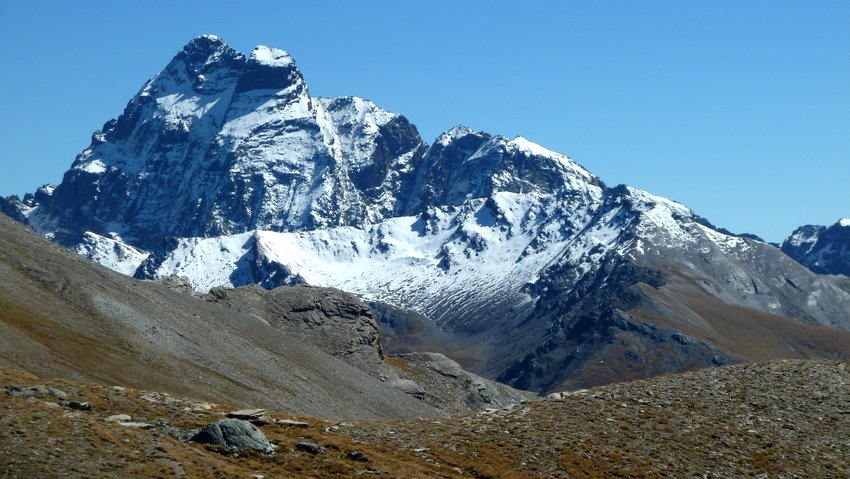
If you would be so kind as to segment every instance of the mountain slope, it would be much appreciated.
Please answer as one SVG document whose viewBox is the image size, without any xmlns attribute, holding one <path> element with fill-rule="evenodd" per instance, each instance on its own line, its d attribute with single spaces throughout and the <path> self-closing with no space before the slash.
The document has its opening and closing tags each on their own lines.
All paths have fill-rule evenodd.
<svg viewBox="0 0 850 479">
<path fill-rule="evenodd" d="M 434 327 L 417 342 L 406 332 L 388 334 L 403 339 L 398 352 L 410 352 L 411 343 L 439 350 L 488 377 L 538 391 L 593 385 L 757 358 L 806 357 L 845 357 L 849 344 L 845 332 L 825 333 L 823 327 L 850 329 L 850 279 L 816 276 L 765 242 L 716 228 L 681 204 L 625 185 L 611 187 L 569 158 L 520 137 L 510 139 L 457 125 L 427 146 L 407 119 L 359 98 L 313 99 L 291 56 L 280 50 L 258 46 L 247 59 L 213 36 L 194 39 L 134 97 L 123 114 L 94 135 L 92 145 L 79 156 L 59 187 L 41 189 L 21 210 L 35 229 L 113 268 L 148 279 L 185 275 L 197 291 L 254 284 L 267 288 L 304 283 L 338 288 L 430 319 Z M 401 314 L 384 323 L 384 327 L 416 325 L 415 315 Z"/>
<path fill-rule="evenodd" d="M 273 314 L 264 308 L 246 303 L 240 308 L 226 307 L 170 289 L 168 285 L 134 280 L 97 265 L 35 235 L 32 231 L 0 214 L 0 342 L 0 367 L 23 369 L 41 375 L 160 390 L 218 402 L 265 407 L 321 417 L 391 417 L 445 414 L 439 409 L 409 395 L 398 384 L 401 373 L 383 363 L 375 323 L 367 306 L 345 293 L 314 288 L 274 291 L 275 297 L 286 302 L 290 310 Z M 344 348 L 306 333 L 304 317 L 310 317 L 309 327 L 330 327 L 347 341 Z M 499 399 L 508 403 L 527 396 L 501 388 Z M 222 292 L 210 299 L 245 296 L 250 292 Z M 364 341 L 348 344 L 356 331 L 362 331 Z M 454 404 L 445 412 L 460 412 Z M 427 386 L 428 377 L 420 379 Z"/>
</svg>

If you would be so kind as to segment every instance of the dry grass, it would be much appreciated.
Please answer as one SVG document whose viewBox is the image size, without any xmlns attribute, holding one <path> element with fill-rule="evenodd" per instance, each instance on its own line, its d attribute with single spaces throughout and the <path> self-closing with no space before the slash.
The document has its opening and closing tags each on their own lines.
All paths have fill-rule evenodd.
<svg viewBox="0 0 850 479">
<path fill-rule="evenodd" d="M 65 390 L 72 399 L 92 402 L 91 412 L 76 412 L 44 402 L 0 396 L 0 472 L 9 477 L 174 477 L 177 471 L 188 477 L 248 477 L 255 473 L 270 477 L 350 477 L 380 472 L 383 477 L 574 478 L 655 477 L 844 477 L 850 472 L 850 364 L 826 361 L 788 361 L 730 367 L 597 388 L 555 400 L 535 400 L 508 408 L 448 418 L 358 422 L 335 422 L 297 417 L 310 425 L 304 429 L 269 423 L 260 428 L 279 449 L 272 457 L 254 453 L 227 453 L 181 440 L 180 436 L 219 417 L 231 407 L 215 405 L 206 411 L 193 401 L 161 394 L 43 379 L 18 371 L 0 370 L 0 385 L 48 385 Z M 149 430 L 127 428 L 103 420 L 107 415 L 125 413 L 156 426 Z M 326 448 L 327 453 L 315 456 L 294 449 L 295 441 L 309 440 Z M 361 451 L 371 459 L 368 463 L 352 461 L 345 456 L 350 451 Z M 278 419 L 293 416 L 271 414 Z"/>
</svg>

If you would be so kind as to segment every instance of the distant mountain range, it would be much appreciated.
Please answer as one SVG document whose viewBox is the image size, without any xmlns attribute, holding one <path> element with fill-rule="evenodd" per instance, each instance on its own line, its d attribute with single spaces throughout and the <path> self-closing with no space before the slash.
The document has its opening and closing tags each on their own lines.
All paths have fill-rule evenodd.
<svg viewBox="0 0 850 479">
<path fill-rule="evenodd" d="M 143 279 L 186 276 L 196 291 L 257 283 L 266 288 L 303 283 L 340 288 L 372 301 L 388 337 L 411 338 L 410 331 L 421 331 L 417 347 L 443 351 L 474 371 L 516 387 L 542 392 L 576 388 L 736 362 L 791 357 L 847 358 L 846 333 L 833 334 L 834 328 L 850 330 L 850 278 L 816 273 L 848 273 L 848 223 L 799 229 L 779 249 L 751 235 L 736 235 L 716 227 L 680 204 L 625 185 L 611 187 L 569 158 L 520 137 L 509 139 L 456 125 L 428 145 L 408 120 L 359 97 L 313 98 L 293 59 L 284 51 L 261 46 L 245 57 L 214 36 L 201 36 L 188 43 L 159 74 L 145 84 L 117 119 L 105 123 L 56 187 L 46 186 L 21 200 L 9 197 L 0 207 L 41 234 L 115 270 Z"/>
</svg>

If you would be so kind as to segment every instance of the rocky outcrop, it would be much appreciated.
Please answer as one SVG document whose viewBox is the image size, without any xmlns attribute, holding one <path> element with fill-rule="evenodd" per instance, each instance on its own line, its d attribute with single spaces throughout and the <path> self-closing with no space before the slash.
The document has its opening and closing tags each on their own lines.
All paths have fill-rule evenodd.
<svg viewBox="0 0 850 479">
<path fill-rule="evenodd" d="M 342 360 L 401 392 L 445 413 L 453 414 L 511 404 L 537 396 L 486 379 L 464 370 L 459 364 L 439 353 L 416 353 L 384 358 L 379 328 L 370 307 L 355 296 L 335 289 L 299 285 L 292 287 L 281 286 L 272 290 L 265 290 L 257 286 L 248 286 L 234 289 L 214 288 L 205 296 L 207 300 L 244 313 L 258 316 L 275 328 Z"/>
<path fill-rule="evenodd" d="M 205 297 L 207 301 L 261 317 L 271 326 L 375 376 L 380 377 L 385 371 L 379 329 L 369 306 L 351 294 L 333 289 L 301 285 L 292 287 L 282 286 L 269 291 L 256 286 L 248 286 L 235 289 L 215 288 Z"/>
<path fill-rule="evenodd" d="M 18 198 L 13 196 L 7 199 L 0 197 L 0 213 L 4 214 L 19 222 L 26 224 L 27 220 L 22 211 L 24 205 L 20 202 Z"/>
<path fill-rule="evenodd" d="M 441 354 L 421 352 L 392 356 L 387 361 L 402 372 L 402 380 L 407 393 L 419 397 L 423 400 L 441 409 L 459 413 L 465 410 L 481 411 L 490 408 L 506 407 L 536 397 L 536 394 L 520 391 L 496 382 L 488 380 L 464 370 L 458 363 Z"/>
</svg>

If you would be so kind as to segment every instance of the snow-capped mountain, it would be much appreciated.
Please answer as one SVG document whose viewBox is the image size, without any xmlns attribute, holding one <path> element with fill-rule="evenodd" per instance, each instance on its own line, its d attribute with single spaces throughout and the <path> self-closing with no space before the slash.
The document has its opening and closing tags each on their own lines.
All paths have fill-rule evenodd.
<svg viewBox="0 0 850 479">
<path fill-rule="evenodd" d="M 213 35 L 194 39 L 132 99 L 122 115 L 99 130 L 56 188 L 46 187 L 24 202 L 14 203 L 36 230 L 109 267 L 144 278 L 186 275 L 197 290 L 256 283 L 268 288 L 296 282 L 335 287 L 427 317 L 454 339 L 438 346 L 479 372 L 519 387 L 546 391 L 758 358 L 835 354 L 819 326 L 850 328 L 850 280 L 817 276 L 766 243 L 718 230 L 683 205 L 628 186 L 610 187 L 569 158 L 520 137 L 509 139 L 458 126 L 446 131 L 428 146 L 404 117 L 381 109 L 369 101 L 352 97 L 326 99 L 312 97 L 291 56 L 280 50 L 258 46 L 247 59 Z"/>
<path fill-rule="evenodd" d="M 79 155 L 55 191 L 38 198 L 38 206 L 26 213 L 35 229 L 66 244 L 75 245 L 86 231 L 119 238 L 151 249 L 165 236 L 205 236 L 240 232 L 252 229 L 299 230 L 345 225 L 359 225 L 395 214 L 396 198 L 425 149 L 414 127 L 401 116 L 384 111 L 368 101 L 357 98 L 318 99 L 310 97 L 306 85 L 292 58 L 285 51 L 259 46 L 246 58 L 215 36 L 202 36 L 189 43 L 161 73 L 146 83 L 120 116 L 93 134 L 91 146 Z"/>
<path fill-rule="evenodd" d="M 806 225 L 795 230 L 781 245 L 781 250 L 816 273 L 827 274 L 839 274 L 850 276 L 850 218 L 845 218 L 828 227 L 824 226 Z"/>
</svg>

